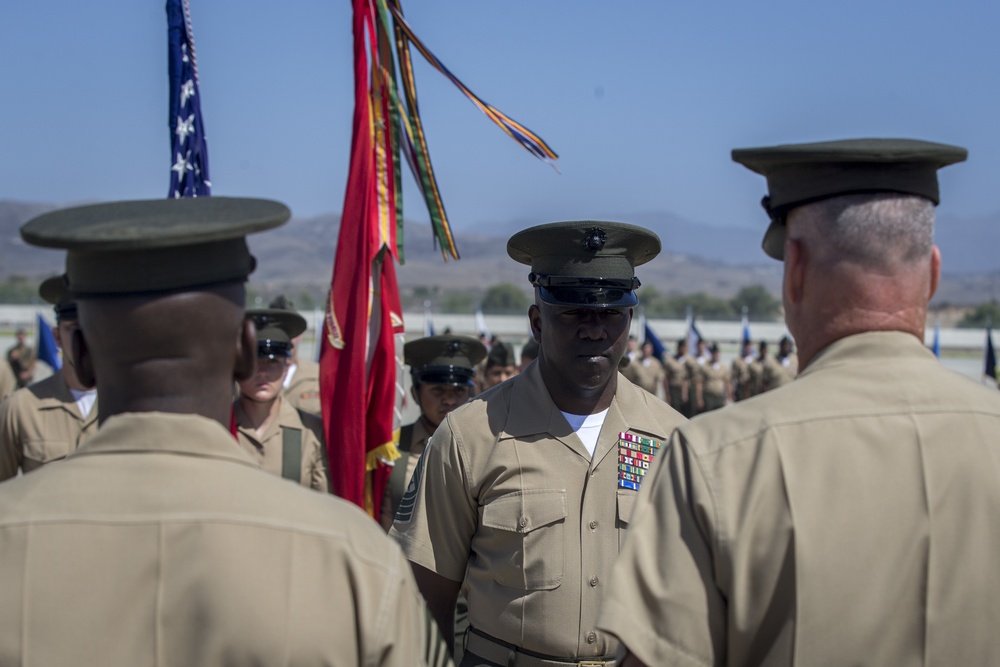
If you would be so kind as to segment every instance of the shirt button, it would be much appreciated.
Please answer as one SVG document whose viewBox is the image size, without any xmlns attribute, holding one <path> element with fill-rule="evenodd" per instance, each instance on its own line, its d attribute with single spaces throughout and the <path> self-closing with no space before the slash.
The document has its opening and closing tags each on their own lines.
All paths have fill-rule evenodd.
<svg viewBox="0 0 1000 667">
<path fill-rule="evenodd" d="M 525 516 L 521 516 L 519 520 L 519 526 L 523 528 L 527 526 L 528 522 L 528 520 Z"/>
<path fill-rule="evenodd" d="M 587 641 L 590 645 L 591 644 L 595 643 L 597 638 L 595 632 L 590 632 L 587 636 Z"/>
<path fill-rule="evenodd" d="M 592 520 L 589 524 L 589 526 L 592 530 L 596 530 L 598 523 L 596 520 Z"/>
<path fill-rule="evenodd" d="M 590 582 L 589 582 L 592 587 L 596 587 L 598 585 L 599 581 L 598 577 L 595 575 L 591 577 Z"/>
</svg>

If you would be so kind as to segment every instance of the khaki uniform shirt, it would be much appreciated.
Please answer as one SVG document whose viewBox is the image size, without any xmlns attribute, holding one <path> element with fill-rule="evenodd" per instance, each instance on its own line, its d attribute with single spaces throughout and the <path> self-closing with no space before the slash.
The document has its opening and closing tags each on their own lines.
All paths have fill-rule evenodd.
<svg viewBox="0 0 1000 667">
<path fill-rule="evenodd" d="M 396 461 L 394 465 L 405 465 L 405 476 L 403 481 L 404 489 L 408 484 L 425 449 L 430 436 L 423 419 L 418 419 L 412 426 L 412 434 L 408 449 L 401 451 L 402 458 Z M 398 505 L 393 502 L 393 491 L 387 483 L 383 498 L 380 515 L 380 523 L 387 532 L 391 528 Z"/>
<path fill-rule="evenodd" d="M 17 387 L 21 388 L 26 386 L 31 383 L 34 374 L 37 358 L 34 348 L 26 344 L 17 344 L 7 350 L 7 359 L 15 376 Z"/>
<path fill-rule="evenodd" d="M 666 373 L 662 364 L 657 358 L 650 358 L 646 359 L 639 357 L 630 362 L 622 374 L 632 382 L 652 394 L 658 396 L 662 394 L 662 388 Z"/>
<path fill-rule="evenodd" d="M 296 368 L 288 387 L 283 390 L 283 396 L 287 398 L 289 403 L 293 406 L 311 414 L 320 415 L 321 409 L 319 379 L 319 365 L 314 361 L 299 359 L 296 363 Z"/>
<path fill-rule="evenodd" d="M 470 625 L 479 631 L 537 653 L 576 659 L 615 654 L 617 641 L 596 629 L 596 614 L 627 527 L 637 491 L 619 487 L 619 432 L 626 432 L 662 441 L 684 418 L 662 402 L 618 376 L 616 394 L 607 415 L 592 458 L 555 405 L 542 380 L 536 361 L 520 375 L 490 390 L 449 414 L 431 438 L 404 498 L 390 534 L 396 537 L 410 560 L 455 582 L 466 580 Z"/>
<path fill-rule="evenodd" d="M 0 401 L 6 398 L 14 392 L 17 388 L 17 380 L 9 363 L 0 363 Z"/>
<path fill-rule="evenodd" d="M 1000 664 L 1000 569 L 996 568 L 1000 542 L 1000 395 L 944 368 L 914 335 L 889 332 L 854 335 L 835 342 L 820 353 L 792 384 L 695 420 L 677 430 L 640 495 L 627 544 L 612 579 L 598 625 L 617 635 L 647 665 L 852 665 L 935 666 Z"/>
<path fill-rule="evenodd" d="M 764 362 L 762 372 L 762 390 L 766 391 L 771 390 L 784 385 L 796 379 L 798 367 L 797 358 L 794 354 L 783 359 L 769 358 Z"/>
<path fill-rule="evenodd" d="M 283 445 L 283 430 L 290 429 L 301 432 L 301 475 L 299 481 L 301 485 L 324 492 L 329 492 L 327 457 L 324 442 L 322 420 L 317 416 L 301 412 L 280 398 L 279 412 L 269 425 L 262 437 L 258 438 L 254 428 L 241 425 L 248 422 L 238 400 L 234 404 L 236 415 L 238 441 L 264 471 L 282 477 Z"/>
<path fill-rule="evenodd" d="M 708 400 L 709 396 L 719 400 L 725 401 L 727 397 L 727 385 L 731 379 L 730 369 L 724 364 L 720 362 L 714 363 L 708 359 L 704 364 L 699 367 L 701 376 L 703 396 Z"/>
<path fill-rule="evenodd" d="M 18 469 L 26 473 L 48 463 L 63 459 L 97 430 L 97 399 L 87 417 L 83 416 L 61 373 L 55 374 L 17 391 L 0 405 L 0 481 L 16 476 Z"/>
<path fill-rule="evenodd" d="M 665 370 L 667 381 L 671 388 L 681 388 L 687 380 L 687 371 L 683 364 L 672 355 L 665 352 L 662 362 Z"/>
<path fill-rule="evenodd" d="M 272 665 L 409 666 L 422 664 L 424 611 L 409 567 L 399 550 L 363 511 L 331 496 L 313 493 L 261 472 L 220 424 L 202 417 L 156 413 L 131 413 L 112 417 L 65 462 L 0 484 L 0 665 L 73 666 L 121 665 L 162 667 Z"/>
<path fill-rule="evenodd" d="M 751 384 L 751 366 L 755 361 L 753 356 L 741 357 L 737 356 L 732 362 L 731 369 L 731 377 L 734 384 L 734 400 L 743 400 L 752 395 Z"/>
</svg>

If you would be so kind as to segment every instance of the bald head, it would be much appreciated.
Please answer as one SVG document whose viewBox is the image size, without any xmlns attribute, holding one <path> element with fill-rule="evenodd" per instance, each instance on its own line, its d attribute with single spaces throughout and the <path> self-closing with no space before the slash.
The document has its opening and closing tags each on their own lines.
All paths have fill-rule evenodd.
<svg viewBox="0 0 1000 667">
<path fill-rule="evenodd" d="M 866 331 L 905 331 L 922 338 L 927 305 L 936 288 L 940 270 L 940 255 L 933 243 L 934 209 L 932 202 L 921 197 L 891 193 L 875 193 L 834 197 L 794 208 L 788 215 L 783 297 L 788 325 L 800 347 L 800 357 L 804 366 L 815 352 L 841 337 Z"/>
</svg>

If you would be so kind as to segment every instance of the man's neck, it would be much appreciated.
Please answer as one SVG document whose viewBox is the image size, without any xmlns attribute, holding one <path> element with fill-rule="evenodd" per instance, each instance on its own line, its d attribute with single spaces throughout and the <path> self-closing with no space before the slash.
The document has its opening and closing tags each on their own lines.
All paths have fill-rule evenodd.
<svg viewBox="0 0 1000 667">
<path fill-rule="evenodd" d="M 272 400 L 263 402 L 251 400 L 241 395 L 239 400 L 240 412 L 237 417 L 240 426 L 252 428 L 260 435 L 266 432 L 280 410 L 281 397 L 279 396 Z"/>
</svg>

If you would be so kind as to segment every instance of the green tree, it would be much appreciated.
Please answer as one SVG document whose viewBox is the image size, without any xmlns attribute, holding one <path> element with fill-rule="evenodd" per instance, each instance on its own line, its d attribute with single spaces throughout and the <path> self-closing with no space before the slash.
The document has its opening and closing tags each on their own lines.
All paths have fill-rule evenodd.
<svg viewBox="0 0 1000 667">
<path fill-rule="evenodd" d="M 957 326 L 961 328 L 981 328 L 986 326 L 988 322 L 995 326 L 1000 327 L 1000 305 L 994 299 L 993 301 L 981 304 L 964 316 Z"/>
<path fill-rule="evenodd" d="M 0 303 L 13 304 L 24 304 L 39 303 L 40 299 L 38 291 L 40 280 L 32 279 L 19 275 L 11 275 L 0 284 Z"/>
<path fill-rule="evenodd" d="M 781 304 L 763 285 L 755 284 L 741 289 L 730 301 L 733 311 L 738 314 L 742 313 L 742 308 L 746 307 L 751 318 L 758 320 L 771 319 L 776 319 L 781 311 Z"/>
<path fill-rule="evenodd" d="M 448 292 L 441 296 L 440 305 L 441 312 L 446 313 L 461 313 L 465 314 L 473 312 L 475 308 L 476 298 L 472 293 L 464 292 Z"/>
<path fill-rule="evenodd" d="M 525 291 L 512 283 L 500 283 L 487 289 L 481 302 L 483 313 L 487 314 L 508 315 L 525 314 L 531 302 Z"/>
</svg>

